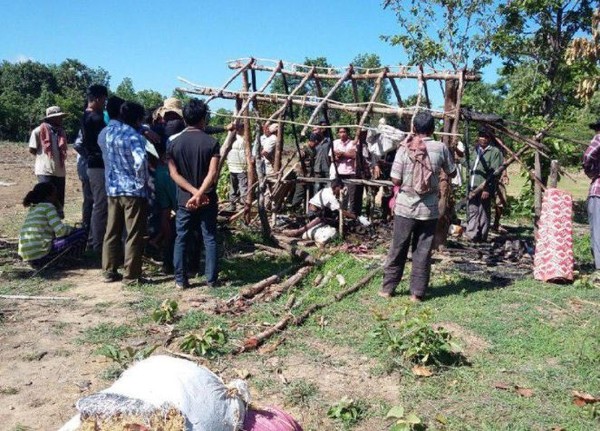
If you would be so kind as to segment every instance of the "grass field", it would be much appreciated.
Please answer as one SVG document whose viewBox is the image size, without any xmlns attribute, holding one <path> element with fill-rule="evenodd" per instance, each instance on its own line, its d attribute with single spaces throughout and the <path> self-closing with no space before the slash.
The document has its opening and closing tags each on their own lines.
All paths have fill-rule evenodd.
<svg viewBox="0 0 600 431">
<path fill-rule="evenodd" d="M 598 404 L 575 405 L 573 390 L 600 397 L 600 289 L 588 276 L 591 269 L 589 238 L 583 225 L 574 236 L 579 282 L 569 286 L 536 282 L 527 271 L 514 275 L 509 261 L 494 267 L 475 262 L 464 268 L 452 262 L 452 250 L 435 255 L 429 300 L 416 306 L 407 300 L 407 280 L 401 283 L 399 295 L 388 301 L 375 295 L 381 284 L 380 274 L 361 289 L 337 302 L 332 298 L 359 280 L 383 260 L 340 251 L 335 245 L 325 249 L 310 249 L 322 262 L 298 285 L 275 300 L 244 305 L 235 315 L 214 311 L 239 292 L 241 288 L 297 263 L 286 254 L 276 258 L 259 251 L 238 253 L 248 244 L 261 241 L 256 232 L 239 227 L 221 232 L 223 287 L 216 290 L 204 287 L 201 279 L 194 280 L 195 289 L 175 291 L 171 277 L 162 277 L 150 263 L 145 268 L 153 283 L 132 287 L 101 283 L 97 262 L 86 260 L 81 268 L 33 276 L 16 258 L 14 242 L 3 242 L 0 251 L 0 295 L 42 295 L 63 297 L 67 300 L 45 302 L 0 299 L 0 430 L 58 429 L 75 411 L 73 405 L 78 398 L 108 387 L 128 363 L 127 349 L 141 354 L 157 345 L 155 354 L 178 353 L 183 339 L 190 331 L 203 338 L 205 330 L 221 325 L 228 340 L 199 361 L 221 375 L 226 381 L 243 376 L 248 380 L 254 400 L 260 405 L 278 405 L 293 414 L 306 430 L 391 430 L 395 420 L 385 417 L 390 409 L 402 406 L 405 418 L 419 419 L 413 430 L 600 430 Z M 377 335 L 384 324 L 395 329 L 400 321 L 437 331 L 443 326 L 452 336 L 451 360 L 427 365 L 425 375 L 395 349 L 399 343 L 420 351 L 434 348 L 434 341 L 417 339 L 397 328 L 390 332 L 398 342 Z M 234 354 L 248 337 L 264 330 L 288 315 L 299 316 L 311 307 L 326 301 L 334 302 L 312 314 L 303 324 L 278 333 L 258 350 Z M 23 214 L 15 196 L 13 206 L 4 208 L 0 229 L 2 238 L 15 238 Z M 168 325 L 154 323 L 152 314 L 166 298 L 179 303 L 175 321 Z M 567 183 L 560 183 L 578 197 L 585 197 L 587 182 Z M 74 193 L 67 206 L 67 220 L 77 220 L 78 202 Z M 331 272 L 330 281 L 317 289 L 314 279 Z M 386 242 L 370 252 L 378 256 L 386 254 Z M 517 180 L 511 176 L 511 187 L 518 188 Z M 343 276 L 343 286 L 335 275 Z M 1 180 L 12 179 L 5 173 Z"/>
</svg>

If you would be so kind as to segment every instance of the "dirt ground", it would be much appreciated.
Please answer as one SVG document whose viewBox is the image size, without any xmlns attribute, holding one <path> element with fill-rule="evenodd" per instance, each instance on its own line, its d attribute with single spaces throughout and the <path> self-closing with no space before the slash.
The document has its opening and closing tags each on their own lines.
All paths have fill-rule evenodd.
<svg viewBox="0 0 600 431">
<path fill-rule="evenodd" d="M 102 373 L 111 365 L 110 361 L 94 353 L 95 347 L 78 342 L 85 330 L 103 323 L 130 324 L 138 317 L 132 312 L 131 303 L 143 299 L 141 293 L 125 291 L 117 284 L 107 285 L 100 282 L 100 269 L 80 269 L 63 272 L 61 282 L 68 283 L 54 295 L 73 299 L 70 301 L 16 301 L 0 299 L 1 320 L 0 325 L 0 430 L 56 430 L 75 413 L 74 403 L 81 397 L 105 388 L 111 384 L 102 378 Z M 276 380 L 304 379 L 318 384 L 320 396 L 336 399 L 342 394 L 364 399 L 379 399 L 392 404 L 397 397 L 397 376 L 384 377 L 373 380 L 368 371 L 374 364 L 366 357 L 358 358 L 351 352 L 316 343 L 310 350 L 319 352 L 319 360 L 310 355 L 296 354 L 280 358 L 267 356 L 256 359 L 238 359 L 234 368 L 243 368 L 260 377 L 265 370 Z M 20 203 L 26 193 L 36 182 L 33 172 L 33 157 L 26 151 L 26 145 L 0 143 L 0 239 L 13 244 L 25 211 Z M 66 218 L 68 222 L 78 221 L 80 198 L 80 184 L 77 178 L 74 153 L 69 156 L 66 192 Z M 317 423 L 323 415 L 310 415 L 310 409 L 289 408 L 299 421 L 310 429 L 331 429 L 331 423 Z M 202 289 L 194 289 L 194 293 L 180 292 L 174 295 L 183 313 L 193 307 L 202 295 Z M 282 404 L 282 394 L 267 387 L 260 390 L 252 388 L 253 395 L 259 395 L 260 404 Z M 232 364 L 224 363 L 219 371 L 226 380 L 237 377 Z M 360 424 L 363 429 L 381 428 L 380 420 L 368 419 Z M 139 345 L 150 344 L 155 336 L 164 338 L 164 334 L 148 334 L 139 340 Z"/>
</svg>

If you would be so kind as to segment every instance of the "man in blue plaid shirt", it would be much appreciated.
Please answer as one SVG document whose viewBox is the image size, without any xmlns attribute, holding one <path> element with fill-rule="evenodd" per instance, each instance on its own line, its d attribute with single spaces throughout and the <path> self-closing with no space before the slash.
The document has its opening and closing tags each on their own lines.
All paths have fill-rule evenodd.
<svg viewBox="0 0 600 431">
<path fill-rule="evenodd" d="M 588 126 L 594 130 L 595 134 L 583 157 L 583 166 L 585 174 L 592 180 L 589 191 L 587 204 L 588 216 L 591 234 L 592 249 L 594 257 L 596 270 L 600 270 L 600 119 L 594 123 Z"/>
<path fill-rule="evenodd" d="M 146 232 L 148 185 L 148 164 L 145 139 L 139 133 L 144 116 L 144 108 L 137 103 L 125 102 L 120 109 L 120 122 L 113 122 L 106 131 L 105 159 L 107 163 L 105 167 L 106 185 L 108 200 L 108 216 L 107 227 L 103 245 L 102 261 L 105 282 L 118 281 L 122 276 L 116 271 L 123 261 L 123 284 L 137 283 L 141 279 L 144 238 Z M 125 230 L 127 233 L 124 256 L 121 240 Z"/>
</svg>

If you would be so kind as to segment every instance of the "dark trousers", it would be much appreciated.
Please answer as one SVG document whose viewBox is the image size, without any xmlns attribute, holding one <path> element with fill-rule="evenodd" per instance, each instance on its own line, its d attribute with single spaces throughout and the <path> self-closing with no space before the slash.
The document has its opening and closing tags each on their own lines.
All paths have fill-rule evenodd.
<svg viewBox="0 0 600 431">
<path fill-rule="evenodd" d="M 395 215 L 394 222 L 392 243 L 385 262 L 382 292 L 393 294 L 402 278 L 409 248 L 412 244 L 412 269 L 410 283 L 410 293 L 419 297 L 423 296 L 428 285 L 430 277 L 431 263 L 431 251 L 437 220 L 417 220 Z"/>
<path fill-rule="evenodd" d="M 82 256 L 86 248 L 87 236 L 85 229 L 80 228 L 75 229 L 66 236 L 53 239 L 51 250 L 46 256 L 29 262 L 32 267 L 38 269 L 44 267 L 60 266 L 66 263 L 70 263 L 69 258 L 78 258 Z"/>
<path fill-rule="evenodd" d="M 347 183 L 346 186 L 348 197 L 348 211 L 352 212 L 356 217 L 360 216 L 362 209 L 362 200 L 363 196 L 364 186 L 356 184 Z M 356 179 L 356 175 L 339 175 L 339 178 L 343 180 L 346 179 Z"/>
<path fill-rule="evenodd" d="M 102 267 L 105 272 L 115 273 L 123 261 L 123 280 L 137 280 L 142 275 L 142 262 L 144 247 L 144 238 L 146 234 L 147 216 L 147 198 L 120 196 L 118 197 L 108 197 L 108 214 L 106 230 L 102 250 Z M 125 248 L 123 253 L 122 238 L 125 231 L 126 233 Z"/>
<path fill-rule="evenodd" d="M 230 189 L 229 193 L 230 205 L 234 205 L 240 203 L 242 206 L 245 203 L 248 190 L 248 180 L 246 171 L 239 173 L 230 173 Z"/>
<path fill-rule="evenodd" d="M 589 196 L 587 203 L 588 219 L 590 228 L 592 252 L 596 270 L 600 270 L 600 197 L 596 196 Z"/>
<path fill-rule="evenodd" d="M 468 201 L 468 215 L 467 228 L 465 234 L 467 238 L 473 241 L 487 241 L 488 234 L 490 226 L 491 212 L 491 204 L 494 198 L 491 194 L 487 199 L 481 199 L 481 193 Z"/>
<path fill-rule="evenodd" d="M 57 191 L 58 200 L 61 206 L 58 211 L 61 216 L 63 215 L 64 206 L 65 202 L 65 177 L 61 177 L 46 175 L 38 175 L 37 177 L 39 183 L 43 183 L 48 182 L 53 183 Z"/>
<path fill-rule="evenodd" d="M 217 260 L 217 245 L 216 240 L 218 204 L 215 196 L 208 205 L 195 211 L 189 211 L 184 207 L 179 207 L 177 211 L 176 220 L 176 235 L 174 253 L 175 278 L 177 283 L 184 286 L 188 284 L 188 267 L 189 243 L 190 237 L 202 238 L 205 252 L 205 276 L 208 283 L 216 283 L 218 275 Z"/>
</svg>

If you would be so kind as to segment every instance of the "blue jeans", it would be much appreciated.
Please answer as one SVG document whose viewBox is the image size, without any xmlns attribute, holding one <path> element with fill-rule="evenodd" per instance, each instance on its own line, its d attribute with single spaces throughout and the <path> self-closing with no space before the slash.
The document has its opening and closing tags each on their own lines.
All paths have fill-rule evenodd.
<svg viewBox="0 0 600 431">
<path fill-rule="evenodd" d="M 211 199 L 210 204 L 196 211 L 190 212 L 184 207 L 179 206 L 176 216 L 176 236 L 174 250 L 175 279 L 177 283 L 184 286 L 188 284 L 188 268 L 189 238 L 195 231 L 198 238 L 202 238 L 204 244 L 205 254 L 205 271 L 206 281 L 211 284 L 216 283 L 218 275 L 217 262 L 217 245 L 216 241 L 218 205 L 216 199 Z"/>
</svg>

